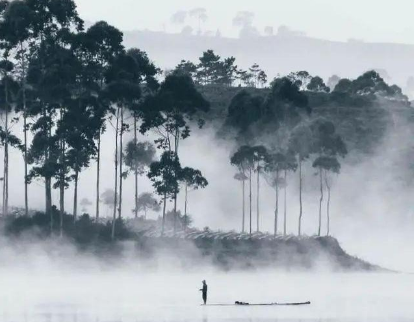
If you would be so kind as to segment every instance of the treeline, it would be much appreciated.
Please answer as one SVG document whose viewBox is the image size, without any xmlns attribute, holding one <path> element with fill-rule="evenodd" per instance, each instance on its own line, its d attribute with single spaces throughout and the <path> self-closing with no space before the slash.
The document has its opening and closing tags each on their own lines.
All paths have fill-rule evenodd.
<svg viewBox="0 0 414 322">
<path fill-rule="evenodd" d="M 9 214 L 9 150 L 14 149 L 21 151 L 24 161 L 24 181 L 25 216 L 29 215 L 30 198 L 27 186 L 35 180 L 42 180 L 45 185 L 45 214 L 49 220 L 50 232 L 63 235 L 67 221 L 65 203 L 67 187 L 74 186 L 72 221 L 76 222 L 78 215 L 78 192 L 79 178 L 93 161 L 97 164 L 96 182 L 95 221 L 100 220 L 100 202 L 103 198 L 106 205 L 112 205 L 111 238 L 116 239 L 116 226 L 123 218 L 124 180 L 131 174 L 135 184 L 135 218 L 140 211 L 159 210 L 159 204 L 152 194 L 138 194 L 139 177 L 146 175 L 151 181 L 155 192 L 161 200 L 162 216 L 161 231 L 171 220 L 174 231 L 185 229 L 191 221 L 187 212 L 188 190 L 207 187 L 208 181 L 199 170 L 185 166 L 180 158 L 182 140 L 190 138 L 192 126 L 203 127 L 210 112 L 210 103 L 201 93 L 203 89 L 215 85 L 223 87 L 249 87 L 239 91 L 231 101 L 221 134 L 223 138 L 236 141 L 239 148 L 231 157 L 231 162 L 237 169 L 236 179 L 242 183 L 243 193 L 242 230 L 246 231 L 245 184 L 249 182 L 249 232 L 252 233 L 252 180 L 255 172 L 257 181 L 257 230 L 260 230 L 260 184 L 262 176 L 275 190 L 275 235 L 279 230 L 279 192 L 283 188 L 285 201 L 288 175 L 297 171 L 300 185 L 300 208 L 298 231 L 300 236 L 303 213 L 302 205 L 303 163 L 310 162 L 318 171 L 321 191 L 318 234 L 321 234 L 322 203 L 324 198 L 324 191 L 328 191 L 327 207 L 328 219 L 332 174 L 340 171 L 340 158 L 347 154 L 346 144 L 337 132 L 333 123 L 326 120 L 311 120 L 313 94 L 321 102 L 366 102 L 379 98 L 409 102 L 398 87 L 387 85 L 376 72 L 368 72 L 355 80 L 335 79 L 328 87 L 320 77 L 314 77 L 304 71 L 277 78 L 265 89 L 257 89 L 260 94 L 249 91 L 250 87 L 267 87 L 267 74 L 255 63 L 248 71 L 239 68 L 234 57 L 223 59 L 210 50 L 204 53 L 197 64 L 185 60 L 163 77 L 162 72 L 143 51 L 136 48 L 124 49 L 122 32 L 102 20 L 85 30 L 73 0 L 2 0 L 0 4 L 0 47 L 2 59 L 0 63 L 0 104 L 5 120 L 0 130 L 0 141 L 4 150 L 3 199 L 3 215 Z M 113 190 L 100 193 L 102 135 L 109 127 L 113 127 L 115 144 Z M 140 135 L 150 131 L 157 136 L 154 144 L 139 140 Z M 58 217 L 52 205 L 52 188 L 59 191 Z M 182 190 L 185 194 L 184 215 L 178 210 L 177 197 Z M 12 124 L 21 119 L 21 136 L 12 134 Z M 125 143 L 125 134 L 132 131 L 133 139 Z M 168 213 L 166 203 L 173 200 L 173 209 Z M 286 210 L 285 206 L 283 231 L 286 235 Z M 33 136 L 32 140 L 27 139 L 30 131 Z"/>
<path fill-rule="evenodd" d="M 255 63 L 247 70 L 240 68 L 236 65 L 236 58 L 234 57 L 225 58 L 223 59 L 212 50 L 207 50 L 199 59 L 199 63 L 194 63 L 190 61 L 182 60 L 179 65 L 175 68 L 174 72 L 177 73 L 189 75 L 194 80 L 196 84 L 203 85 L 218 85 L 230 87 L 236 85 L 240 86 L 255 87 L 257 88 L 266 86 L 268 81 L 268 77 L 265 71 L 261 69 L 259 65 Z"/>
</svg>

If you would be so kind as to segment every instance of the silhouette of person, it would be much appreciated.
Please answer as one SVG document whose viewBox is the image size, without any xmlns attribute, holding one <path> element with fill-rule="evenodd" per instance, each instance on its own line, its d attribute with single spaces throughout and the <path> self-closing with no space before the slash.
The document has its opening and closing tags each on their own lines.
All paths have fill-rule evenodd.
<svg viewBox="0 0 414 322">
<path fill-rule="evenodd" d="M 203 284 L 201 289 L 200 290 L 202 293 L 202 298 L 205 306 L 207 302 L 207 295 L 208 287 L 205 280 L 202 281 Z"/>
</svg>

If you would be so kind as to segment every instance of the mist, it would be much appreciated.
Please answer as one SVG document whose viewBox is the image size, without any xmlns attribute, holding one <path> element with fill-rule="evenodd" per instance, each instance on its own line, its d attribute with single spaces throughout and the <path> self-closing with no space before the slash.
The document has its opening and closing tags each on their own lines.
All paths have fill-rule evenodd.
<svg viewBox="0 0 414 322">
<path fill-rule="evenodd" d="M 137 322 L 226 321 L 351 321 L 412 321 L 414 314 L 411 292 L 414 287 L 414 211 L 412 204 L 414 189 L 414 109 L 413 46 L 395 43 L 407 36 L 394 36 L 409 8 L 407 4 L 397 22 L 388 19 L 393 11 L 378 4 L 378 16 L 372 15 L 372 6 L 361 5 L 349 30 L 349 16 L 357 6 L 325 2 L 284 4 L 265 0 L 252 3 L 242 0 L 237 7 L 225 3 L 182 0 L 162 5 L 159 1 L 143 4 L 127 0 L 109 8 L 107 2 L 60 0 L 40 2 L 18 0 L 0 4 L 0 94 L 0 166 L 4 205 L 0 222 L 0 321 L 133 321 Z M 24 198 L 25 164 L 22 151 L 29 146 L 27 163 L 29 169 L 28 208 Z M 148 157 L 131 150 L 146 142 L 150 143 Z M 383 36 L 379 36 L 385 20 L 392 25 Z M 147 204 L 138 205 L 141 194 L 147 194 Z M 23 117 L 29 123 L 24 141 Z M 105 22 L 130 30 L 124 33 Z M 314 20 L 325 8 L 327 13 L 318 21 Z M 375 28 L 363 32 L 363 27 L 374 24 Z M 94 208 L 99 199 L 100 213 Z M 47 189 L 52 189 L 51 204 Z"/>
<path fill-rule="evenodd" d="M 21 321 L 161 321 L 266 321 L 270 320 L 285 321 L 319 321 L 323 320 L 352 321 L 409 321 L 414 313 L 410 296 L 414 281 L 414 275 L 387 273 L 332 273 L 322 261 L 320 267 L 311 271 L 289 271 L 273 269 L 260 269 L 249 271 L 222 271 L 211 265 L 189 265 L 184 267 L 166 254 L 159 253 L 156 259 L 148 262 L 134 256 L 133 245 L 125 243 L 122 257 L 102 258 L 77 250 L 70 241 L 55 239 L 47 241 L 36 241 L 27 236 L 25 240 L 15 241 L 0 239 L 0 260 L 3 264 L 0 269 L 0 299 L 3 303 L 0 314 L 4 320 Z M 311 305 L 300 307 L 283 306 L 277 307 L 235 307 L 230 305 L 236 300 L 254 303 L 266 303 L 270 300 L 278 303 L 311 301 Z M 198 289 L 202 279 L 206 279 L 209 286 L 209 302 L 212 306 L 200 307 L 200 293 Z M 226 304 L 230 306 L 213 306 Z"/>
<path fill-rule="evenodd" d="M 289 272 L 272 269 L 247 272 L 223 272 L 208 266 L 201 268 L 180 268 L 160 259 L 157 266 L 146 266 L 130 258 L 123 262 L 99 261 L 91 255 L 85 256 L 76 252 L 69 244 L 65 247 L 60 239 L 59 254 L 55 253 L 58 248 L 50 244 L 26 244 L 19 256 L 14 246 L 1 241 L 0 258 L 4 264 L 0 270 L 0 299 L 3 303 L 0 313 L 3 320 L 22 321 L 161 321 L 266 321 L 270 320 L 285 321 L 319 321 L 323 320 L 352 321 L 409 321 L 414 313 L 410 296 L 414 281 L 414 275 L 382 273 L 331 273 L 323 269 L 312 272 Z M 250 307 L 216 306 L 200 307 L 200 295 L 198 289 L 202 279 L 206 279 L 209 286 L 209 304 L 232 304 L 235 300 L 253 303 L 280 302 L 298 302 L 311 300 L 311 305 L 300 307 Z"/>
<path fill-rule="evenodd" d="M 354 151 L 346 158 L 340 175 L 334 178 L 332 196 L 332 234 L 338 238 L 343 247 L 352 254 L 387 268 L 405 271 L 414 271 L 414 262 L 410 255 L 413 251 L 412 234 L 414 213 L 410 206 L 413 190 L 410 184 L 412 175 L 411 160 L 413 144 L 411 140 L 413 130 L 408 122 L 396 114 L 389 121 L 385 135 L 372 154 L 366 155 Z M 196 190 L 189 193 L 188 211 L 194 220 L 193 226 L 200 228 L 208 227 L 214 230 L 241 231 L 241 216 L 242 204 L 240 183 L 232 178 L 238 170 L 230 165 L 230 155 L 236 150 L 236 143 L 216 138 L 217 129 L 214 125 L 203 129 L 194 129 L 190 138 L 184 141 L 181 146 L 183 165 L 200 169 L 209 181 L 209 186 L 203 190 Z M 309 161 L 305 164 L 304 193 L 304 213 L 303 230 L 305 235 L 314 235 L 317 231 L 317 221 L 319 201 L 318 187 L 318 179 Z M 114 166 L 114 132 L 110 125 L 102 140 L 102 165 L 101 192 L 113 188 Z M 274 224 L 274 190 L 262 179 L 261 188 L 261 230 L 271 232 Z M 23 160 L 19 153 L 11 153 L 11 206 L 23 206 L 21 192 L 23 172 Z M 296 174 L 290 174 L 288 180 L 288 234 L 296 234 L 299 209 L 298 200 L 298 179 Z M 91 201 L 95 200 L 96 169 L 93 161 L 91 167 L 80 174 L 79 195 Z M 29 187 L 31 209 L 44 209 L 44 189 L 42 180 L 36 180 Z M 125 190 L 124 205 L 125 217 L 133 218 L 134 198 L 133 177 L 128 177 L 124 182 Z M 143 175 L 138 183 L 140 192 L 153 192 L 151 182 Z M 72 210 L 73 187 L 67 190 L 66 206 L 69 212 Z M 101 214 L 109 220 L 113 211 L 101 203 Z M 139 141 L 155 141 L 154 133 L 139 137 Z M 184 193 L 179 193 L 178 208 L 182 210 L 184 202 Z M 54 190 L 53 203 L 58 205 L 59 191 Z M 94 202 L 84 210 L 94 214 Z M 159 214 L 149 213 L 149 219 L 157 219 Z M 325 224 L 327 219 L 323 218 L 323 232 L 326 233 Z M 131 134 L 127 134 L 125 141 L 132 139 Z M 172 209 L 173 205 L 170 201 L 167 206 Z M 253 192 L 257 188 L 253 182 Z M 254 199 L 253 210 L 257 205 Z M 15 124 L 16 130 L 21 124 Z"/>
</svg>

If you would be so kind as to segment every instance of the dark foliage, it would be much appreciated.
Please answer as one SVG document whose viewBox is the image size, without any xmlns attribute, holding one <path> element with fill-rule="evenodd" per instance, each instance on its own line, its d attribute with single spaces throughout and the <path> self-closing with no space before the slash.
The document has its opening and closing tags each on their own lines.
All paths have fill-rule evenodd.
<svg viewBox="0 0 414 322">
<path fill-rule="evenodd" d="M 64 222 L 64 236 L 72 240 L 80 246 L 86 247 L 92 245 L 98 245 L 102 243 L 107 243 L 111 242 L 111 231 L 112 227 L 110 222 L 104 223 L 97 222 L 90 218 L 88 214 L 81 215 L 74 223 L 73 215 L 65 214 L 63 218 Z M 50 237 L 50 217 L 41 212 L 37 212 L 32 216 L 20 216 L 14 217 L 10 216 L 5 219 L 5 232 L 7 236 L 12 237 L 34 236 L 42 239 Z M 116 236 L 118 241 L 127 240 L 134 238 L 134 233 L 129 230 L 122 219 L 118 219 L 116 227 Z M 58 222 L 60 214 L 57 208 L 52 208 L 54 219 Z M 57 226 L 53 231 L 53 235 L 58 236 L 60 231 Z"/>
</svg>

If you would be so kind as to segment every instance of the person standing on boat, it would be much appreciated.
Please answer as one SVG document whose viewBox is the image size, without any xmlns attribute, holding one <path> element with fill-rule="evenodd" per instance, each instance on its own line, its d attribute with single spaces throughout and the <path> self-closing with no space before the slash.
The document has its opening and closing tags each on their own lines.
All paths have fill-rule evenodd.
<svg viewBox="0 0 414 322">
<path fill-rule="evenodd" d="M 202 298 L 205 306 L 207 302 L 207 297 L 208 287 L 205 280 L 202 281 L 203 284 L 201 289 L 200 290 L 202 293 Z"/>
</svg>

